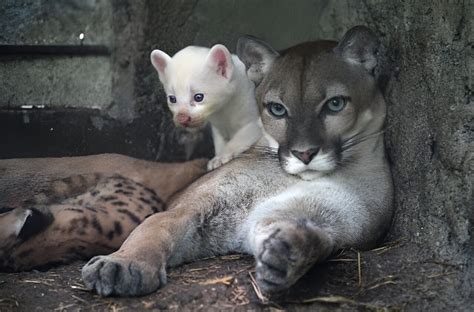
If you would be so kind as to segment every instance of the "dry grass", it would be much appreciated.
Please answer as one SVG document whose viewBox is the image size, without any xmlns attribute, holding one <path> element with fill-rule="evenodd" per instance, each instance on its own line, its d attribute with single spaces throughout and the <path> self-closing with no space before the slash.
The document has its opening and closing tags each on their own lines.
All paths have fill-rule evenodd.
<svg viewBox="0 0 474 312">
<path fill-rule="evenodd" d="M 233 276 L 226 276 L 224 277 L 218 278 L 206 280 L 198 283 L 201 285 L 211 285 L 218 284 L 231 285 L 235 277 Z"/>
<path fill-rule="evenodd" d="M 381 255 L 390 250 L 401 247 L 403 244 L 403 240 L 400 239 L 395 241 L 389 242 L 382 246 L 371 250 L 372 252 L 376 252 L 378 254 L 376 255 Z"/>
</svg>

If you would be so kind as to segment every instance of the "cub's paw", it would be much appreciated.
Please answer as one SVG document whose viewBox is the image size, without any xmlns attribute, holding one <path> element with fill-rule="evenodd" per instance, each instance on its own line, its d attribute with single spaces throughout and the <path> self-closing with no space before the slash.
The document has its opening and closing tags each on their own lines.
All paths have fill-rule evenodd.
<svg viewBox="0 0 474 312">
<path fill-rule="evenodd" d="M 216 169 L 221 166 L 227 163 L 236 157 L 236 154 L 223 154 L 225 155 L 217 156 L 216 156 L 208 162 L 207 167 L 208 171 L 210 171 Z"/>
<path fill-rule="evenodd" d="M 264 293 L 276 293 L 287 289 L 295 283 L 311 266 L 314 262 L 314 249 L 311 234 L 307 228 L 299 226 L 295 224 L 284 224 L 284 226 L 275 228 L 268 237 L 262 240 L 258 249 L 256 256 L 256 276 L 258 285 Z"/>
<path fill-rule="evenodd" d="M 82 278 L 85 285 L 88 289 L 96 291 L 99 295 L 104 296 L 116 295 L 123 296 L 137 296 L 151 293 L 166 283 L 166 273 L 164 267 L 161 269 L 156 269 L 145 263 L 140 261 L 131 261 L 126 259 L 110 256 L 96 256 L 89 261 L 82 269 Z"/>
</svg>

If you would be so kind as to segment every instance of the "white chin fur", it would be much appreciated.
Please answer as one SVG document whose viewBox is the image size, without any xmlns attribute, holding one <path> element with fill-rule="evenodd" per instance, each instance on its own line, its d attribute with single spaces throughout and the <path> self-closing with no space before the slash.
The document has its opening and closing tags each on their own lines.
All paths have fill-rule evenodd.
<svg viewBox="0 0 474 312">
<path fill-rule="evenodd" d="M 307 165 L 306 165 L 294 156 L 291 153 L 285 160 L 283 165 L 283 169 L 290 174 L 301 176 L 300 177 L 305 180 L 310 180 L 314 179 L 334 170 L 336 167 L 336 162 L 333 156 L 329 153 L 324 154 L 320 153 Z"/>
</svg>

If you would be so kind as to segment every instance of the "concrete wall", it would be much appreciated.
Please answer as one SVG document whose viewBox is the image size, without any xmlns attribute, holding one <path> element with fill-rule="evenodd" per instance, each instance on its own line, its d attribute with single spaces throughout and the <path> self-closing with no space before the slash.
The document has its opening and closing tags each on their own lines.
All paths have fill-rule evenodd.
<svg viewBox="0 0 474 312">
<path fill-rule="evenodd" d="M 96 107 L 100 108 L 109 106 L 112 101 L 111 63 L 109 57 L 101 55 L 40 55 L 27 53 L 19 56 L 0 57 L 0 107 L 18 107 L 22 105 L 44 105 L 52 107 Z M 109 46 L 113 38 L 112 27 L 112 6 L 108 0 L 64 0 L 52 1 L 30 0 L 6 0 L 0 2 L 1 29 L 0 38 L 0 45 L 44 45 L 48 46 L 59 45 L 96 45 Z"/>
</svg>

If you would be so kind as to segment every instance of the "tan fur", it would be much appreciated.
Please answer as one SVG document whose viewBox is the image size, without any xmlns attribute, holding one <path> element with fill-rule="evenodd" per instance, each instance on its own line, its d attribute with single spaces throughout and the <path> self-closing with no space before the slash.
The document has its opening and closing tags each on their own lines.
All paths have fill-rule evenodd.
<svg viewBox="0 0 474 312">
<path fill-rule="evenodd" d="M 108 174 L 117 174 L 130 178 L 147 186 L 157 191 L 158 195 L 165 201 L 178 190 L 182 189 L 199 176 L 203 174 L 202 165 L 206 160 L 202 159 L 189 162 L 185 164 L 177 163 L 161 163 L 142 160 L 117 154 L 102 154 L 80 157 L 13 159 L 0 160 L 0 191 L 1 189 L 0 204 L 5 206 L 14 207 L 21 206 L 26 196 L 29 198 L 43 191 L 52 181 L 62 179 L 74 175 L 97 173 Z M 157 174 L 167 178 L 157 178 Z"/>
<path fill-rule="evenodd" d="M 98 254 L 110 253 L 118 248 L 134 228 L 152 213 L 165 210 L 165 202 L 175 193 L 179 191 L 204 173 L 207 160 L 199 160 L 182 163 L 166 164 L 140 160 L 120 155 L 110 154 L 92 156 L 55 158 L 21 159 L 0 160 L 0 188 L 1 192 L 0 207 L 9 207 L 15 209 L 0 213 L 0 267 L 13 271 L 23 270 L 58 262 L 66 262 L 79 258 L 86 259 Z"/>
<path fill-rule="evenodd" d="M 359 26 L 349 30 L 340 43 L 323 41 L 301 44 L 279 53 L 261 40 L 248 37 L 239 40 L 237 53 L 246 66 L 249 77 L 258 85 L 256 93 L 261 110 L 265 139 L 247 153 L 199 179 L 172 201 L 169 210 L 151 216 L 131 233 L 119 250 L 109 255 L 93 257 L 82 269 L 82 276 L 85 286 L 103 296 L 115 295 L 132 296 L 147 294 L 166 284 L 166 268 L 199 258 L 235 252 L 246 252 L 255 256 L 256 281 L 263 292 L 269 294 L 287 290 L 313 265 L 324 260 L 334 252 L 343 248 L 369 248 L 378 240 L 388 228 L 392 215 L 392 185 L 389 167 L 384 155 L 383 139 L 380 134 L 385 115 L 385 103 L 376 83 L 374 73 L 379 41 L 369 29 Z M 345 104 L 339 110 L 333 100 L 343 100 Z"/>
</svg>

